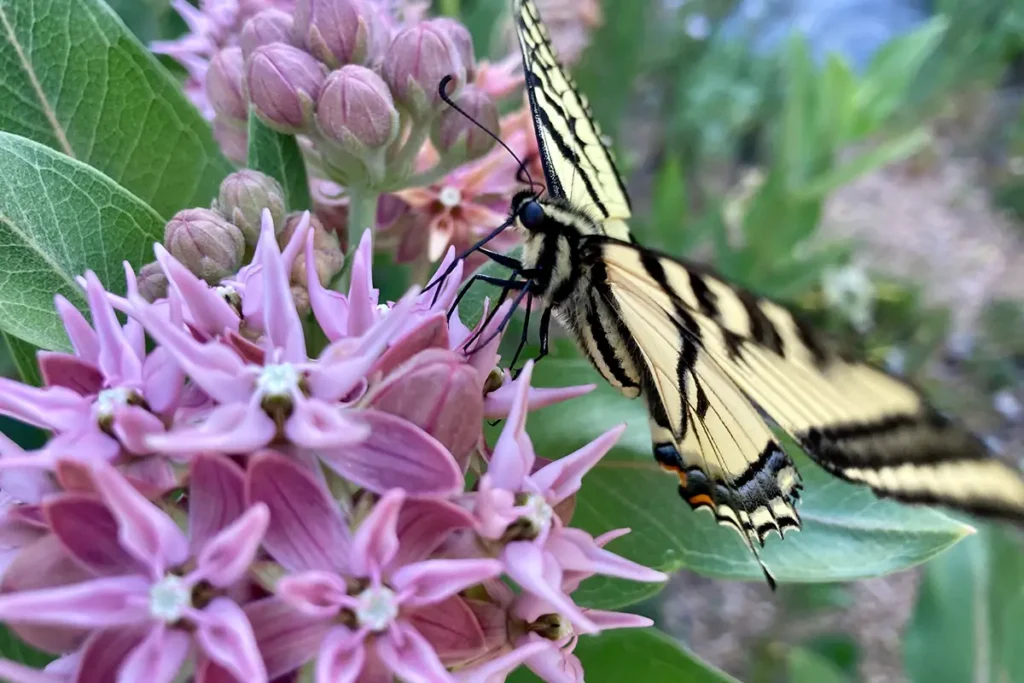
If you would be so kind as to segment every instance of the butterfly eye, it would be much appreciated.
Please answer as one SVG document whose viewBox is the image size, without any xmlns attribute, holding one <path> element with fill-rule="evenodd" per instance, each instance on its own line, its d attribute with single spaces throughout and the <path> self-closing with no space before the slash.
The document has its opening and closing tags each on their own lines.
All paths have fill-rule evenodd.
<svg viewBox="0 0 1024 683">
<path fill-rule="evenodd" d="M 522 206 L 519 213 L 519 218 L 525 228 L 529 229 L 539 229 L 545 217 L 545 213 L 543 208 L 537 201 L 529 201 Z"/>
</svg>

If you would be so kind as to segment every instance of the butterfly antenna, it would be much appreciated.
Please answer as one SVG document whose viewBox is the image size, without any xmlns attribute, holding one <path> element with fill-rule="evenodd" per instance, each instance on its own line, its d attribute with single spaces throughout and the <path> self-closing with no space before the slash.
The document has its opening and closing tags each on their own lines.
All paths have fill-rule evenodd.
<svg viewBox="0 0 1024 683">
<path fill-rule="evenodd" d="M 530 174 L 523 160 L 497 135 L 473 117 L 453 101 L 448 94 L 446 90 L 447 86 L 453 79 L 453 75 L 445 75 L 440 82 L 438 90 L 440 98 L 449 106 L 465 117 L 500 145 L 516 160 L 519 165 L 518 178 L 520 174 L 525 174 L 531 187 L 536 187 L 537 185 Z"/>
</svg>

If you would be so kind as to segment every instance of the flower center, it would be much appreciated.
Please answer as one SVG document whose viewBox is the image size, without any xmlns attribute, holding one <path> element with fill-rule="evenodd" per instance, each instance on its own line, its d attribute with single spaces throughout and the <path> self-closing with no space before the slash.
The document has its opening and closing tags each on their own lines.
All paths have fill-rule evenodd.
<svg viewBox="0 0 1024 683">
<path fill-rule="evenodd" d="M 257 390 L 265 397 L 291 397 L 295 391 L 299 390 L 300 375 L 293 365 L 286 363 L 285 364 L 269 365 L 264 367 L 257 380 Z"/>
<path fill-rule="evenodd" d="M 525 517 L 530 523 L 532 527 L 538 530 L 542 529 L 549 525 L 554 515 L 554 510 L 547 502 L 543 496 L 532 494 L 528 496 L 524 506 L 526 509 Z"/>
<path fill-rule="evenodd" d="M 454 208 L 460 204 L 462 199 L 461 191 L 457 188 L 452 186 L 444 186 L 439 193 L 439 200 L 443 206 L 449 209 Z"/>
<path fill-rule="evenodd" d="M 122 387 L 103 390 L 99 393 L 95 402 L 97 417 L 100 420 L 107 420 L 111 419 L 116 408 L 128 404 L 132 395 L 130 390 Z"/>
<path fill-rule="evenodd" d="M 399 611 L 399 605 L 396 594 L 389 588 L 381 586 L 368 588 L 357 596 L 356 616 L 359 624 L 377 632 L 382 631 L 397 618 Z"/>
<path fill-rule="evenodd" d="M 185 611 L 192 606 L 191 599 L 191 590 L 180 577 L 173 575 L 167 575 L 150 589 L 149 600 L 149 611 L 152 616 L 167 623 L 174 623 L 181 619 Z"/>
</svg>

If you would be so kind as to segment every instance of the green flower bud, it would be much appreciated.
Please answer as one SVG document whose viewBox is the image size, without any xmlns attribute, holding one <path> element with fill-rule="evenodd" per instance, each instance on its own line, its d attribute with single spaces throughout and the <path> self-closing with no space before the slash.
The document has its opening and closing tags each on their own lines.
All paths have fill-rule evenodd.
<svg viewBox="0 0 1024 683">
<path fill-rule="evenodd" d="M 206 209 L 187 209 L 177 213 L 165 226 L 164 245 L 173 256 L 193 273 L 210 284 L 215 284 L 224 278 L 235 273 L 241 265 L 245 247 L 245 241 L 240 229 L 212 210 Z"/>
<path fill-rule="evenodd" d="M 333 68 L 348 64 L 371 64 L 374 60 L 373 48 L 381 43 L 381 35 L 388 31 L 378 13 L 363 0 L 298 0 L 295 11 L 294 34 L 296 41 L 318 59 Z"/>
<path fill-rule="evenodd" d="M 246 121 L 248 114 L 247 103 L 243 87 L 245 68 L 241 49 L 237 47 L 228 47 L 218 52 L 211 61 L 206 79 L 206 91 L 215 112 L 219 115 L 231 120 Z"/>
<path fill-rule="evenodd" d="M 416 118 L 426 118 L 438 111 L 442 105 L 438 92 L 438 86 L 445 76 L 453 76 L 453 84 L 448 85 L 449 93 L 456 92 L 466 81 L 466 69 L 458 49 L 444 29 L 430 21 L 402 30 L 392 42 L 385 55 L 383 65 L 383 75 L 391 90 L 397 103 L 409 111 Z"/>
<path fill-rule="evenodd" d="M 326 228 L 316 216 L 310 216 L 310 227 L 314 235 L 314 256 L 316 273 L 322 285 L 326 286 L 341 270 L 344 261 L 344 257 L 337 234 Z M 296 256 L 290 276 L 291 282 L 296 285 L 306 286 L 307 276 L 305 251 L 304 249 Z M 304 212 L 293 212 L 287 216 L 283 230 L 277 238 L 282 249 L 288 243 L 301 219 Z"/>
<path fill-rule="evenodd" d="M 326 67 L 304 51 L 283 43 L 273 43 L 255 48 L 247 61 L 247 77 L 246 82 L 249 98 L 260 118 L 274 129 L 287 133 L 300 133 L 306 130 L 312 119 L 314 104 L 319 95 L 327 73 Z"/>
<path fill-rule="evenodd" d="M 244 57 L 248 58 L 256 48 L 278 42 L 288 44 L 292 44 L 293 26 L 293 20 L 290 14 L 277 9 L 271 8 L 262 11 L 250 18 L 243 26 L 239 39 L 239 44 Z"/>
<path fill-rule="evenodd" d="M 145 300 L 151 303 L 155 301 L 166 297 L 168 290 L 168 280 L 162 268 L 159 263 L 154 261 L 143 266 L 139 271 L 137 278 L 137 285 L 139 293 Z"/>
<path fill-rule="evenodd" d="M 432 140 L 444 158 L 458 161 L 477 159 L 491 150 L 495 144 L 495 140 L 465 115 L 450 107 L 443 110 L 432 131 Z M 470 85 L 463 89 L 455 99 L 456 103 L 474 120 L 488 130 L 496 133 L 499 129 L 499 115 L 496 104 L 488 95 L 474 86 Z"/>
<path fill-rule="evenodd" d="M 320 132 L 327 138 L 335 142 L 346 152 L 363 159 L 367 152 L 385 148 L 397 137 L 399 130 L 399 116 L 387 86 L 377 74 L 368 68 L 356 65 L 346 65 L 328 76 L 317 104 L 316 119 Z"/>
<path fill-rule="evenodd" d="M 261 227 L 261 213 L 264 208 L 269 209 L 275 226 L 281 226 L 285 216 L 285 204 L 283 187 L 273 178 L 258 171 L 246 169 L 228 175 L 221 184 L 215 207 L 218 212 L 240 229 L 247 246 L 254 248 L 258 240 Z"/>
</svg>

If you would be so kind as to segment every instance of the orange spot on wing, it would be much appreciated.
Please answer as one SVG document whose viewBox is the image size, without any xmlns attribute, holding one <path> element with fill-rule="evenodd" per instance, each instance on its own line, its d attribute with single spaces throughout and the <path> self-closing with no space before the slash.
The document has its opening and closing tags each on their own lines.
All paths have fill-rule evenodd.
<svg viewBox="0 0 1024 683">
<path fill-rule="evenodd" d="M 715 507 L 713 500 L 706 494 L 699 494 L 689 498 L 688 501 L 692 506 L 697 506 L 703 504 L 713 508 Z"/>
</svg>

